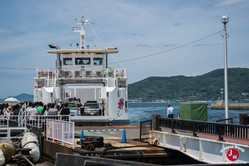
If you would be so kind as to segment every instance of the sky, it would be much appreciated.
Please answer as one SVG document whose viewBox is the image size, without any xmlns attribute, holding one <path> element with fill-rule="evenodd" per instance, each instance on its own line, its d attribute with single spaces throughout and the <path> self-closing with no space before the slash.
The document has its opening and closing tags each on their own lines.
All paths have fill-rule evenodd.
<svg viewBox="0 0 249 166">
<path fill-rule="evenodd" d="M 85 27 L 87 32 L 86 40 L 90 45 L 91 48 L 99 48 L 118 47 L 119 53 L 110 57 L 109 62 L 111 67 L 120 68 L 122 67 L 127 68 L 128 82 L 130 84 L 144 79 L 151 76 L 160 76 L 165 77 L 181 75 L 190 76 L 201 75 L 216 69 L 224 67 L 223 25 L 221 21 L 221 16 L 227 15 L 230 19 L 227 25 L 228 37 L 228 67 L 249 67 L 249 47 L 248 43 L 249 35 L 249 0 L 158 0 L 69 0 L 38 0 L 34 1 L 30 0 L 0 0 L 0 98 L 17 95 L 21 93 L 33 94 L 34 84 L 33 78 L 36 74 L 35 68 L 44 69 L 55 67 L 56 55 L 46 53 L 49 49 L 48 44 L 54 44 L 58 45 L 62 48 L 69 48 L 70 42 L 74 45 L 79 42 L 79 34 L 73 33 L 70 27 L 74 25 L 74 17 L 78 20 L 83 16 L 91 22 L 92 24 Z"/>
</svg>

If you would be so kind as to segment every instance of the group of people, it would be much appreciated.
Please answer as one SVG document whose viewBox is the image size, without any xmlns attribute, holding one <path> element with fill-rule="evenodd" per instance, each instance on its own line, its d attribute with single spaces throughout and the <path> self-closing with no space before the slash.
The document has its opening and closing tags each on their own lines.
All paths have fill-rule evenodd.
<svg viewBox="0 0 249 166">
<path fill-rule="evenodd" d="M 36 102 L 34 103 L 31 102 L 27 103 L 23 103 L 17 104 L 12 106 L 7 103 L 5 103 L 1 104 L 0 109 L 0 115 L 5 117 L 9 117 L 11 115 L 22 115 L 26 114 L 30 121 L 31 120 L 35 120 L 36 116 L 39 115 L 70 115 L 70 110 L 67 106 L 69 105 L 67 103 L 63 104 L 60 102 L 56 104 L 57 103 L 50 103 L 46 105 L 45 105 L 41 102 Z"/>
</svg>

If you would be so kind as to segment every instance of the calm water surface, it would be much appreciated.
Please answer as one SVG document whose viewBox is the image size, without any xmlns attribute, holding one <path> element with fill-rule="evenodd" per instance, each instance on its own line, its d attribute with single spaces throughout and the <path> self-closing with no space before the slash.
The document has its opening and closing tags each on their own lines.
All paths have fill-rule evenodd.
<svg viewBox="0 0 249 166">
<path fill-rule="evenodd" d="M 129 115 L 131 122 L 130 126 L 131 125 L 139 125 L 140 121 L 149 120 L 153 118 L 153 114 L 157 114 L 162 116 L 160 117 L 166 117 L 166 112 L 168 103 L 129 103 Z M 211 106 L 212 105 L 208 104 L 208 121 L 212 122 L 216 122 L 216 120 L 223 119 L 225 118 L 225 114 L 224 110 L 211 110 Z M 239 114 L 241 113 L 245 113 L 249 114 L 249 110 L 229 110 L 229 118 L 233 118 L 234 124 L 239 124 Z M 178 113 L 179 115 L 180 113 L 180 103 L 171 103 L 171 105 L 174 109 L 174 118 L 176 118 Z"/>
</svg>

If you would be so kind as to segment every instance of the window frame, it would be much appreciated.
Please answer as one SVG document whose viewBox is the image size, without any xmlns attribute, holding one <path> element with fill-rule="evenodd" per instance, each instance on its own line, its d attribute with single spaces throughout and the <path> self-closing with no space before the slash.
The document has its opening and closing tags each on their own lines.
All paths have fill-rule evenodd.
<svg viewBox="0 0 249 166">
<path fill-rule="evenodd" d="M 90 58 L 87 57 L 83 58 L 79 57 L 75 57 L 75 65 L 91 65 L 91 58 L 89 57 Z M 83 63 L 84 58 L 85 60 L 89 60 L 89 63 L 86 64 L 82 63 L 83 64 L 77 63 L 77 59 L 81 59 Z"/>
<path fill-rule="evenodd" d="M 103 58 L 101 57 L 97 57 L 99 58 L 93 58 L 93 65 L 103 65 Z M 101 60 L 101 62 L 100 60 L 101 64 L 96 64 L 94 63 L 95 59 Z"/>
<path fill-rule="evenodd" d="M 69 66 L 67 65 L 73 65 L 73 59 L 72 58 L 63 58 L 63 65 Z M 71 59 L 72 64 L 71 62 L 71 64 L 66 64 L 66 62 L 65 64 L 66 60 L 70 60 Z"/>
</svg>

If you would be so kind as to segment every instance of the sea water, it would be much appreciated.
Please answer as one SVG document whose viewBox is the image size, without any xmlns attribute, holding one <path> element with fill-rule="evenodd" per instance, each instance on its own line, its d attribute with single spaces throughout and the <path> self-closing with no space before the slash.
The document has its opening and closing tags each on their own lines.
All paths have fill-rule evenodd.
<svg viewBox="0 0 249 166">
<path fill-rule="evenodd" d="M 167 111 L 167 107 L 169 103 L 129 103 L 129 110 L 128 108 L 129 113 L 129 117 L 131 122 L 130 125 L 138 125 L 142 121 L 149 120 L 153 119 L 153 115 L 161 115 L 161 117 L 165 117 L 166 118 Z M 225 119 L 225 111 L 223 110 L 212 110 L 211 108 L 211 104 L 208 104 L 208 121 L 211 122 L 216 122 L 216 120 Z M 235 124 L 239 124 L 239 114 L 241 113 L 245 113 L 249 114 L 249 110 L 229 110 L 229 118 L 233 118 L 233 123 Z M 174 109 L 174 118 L 177 118 L 177 115 L 180 114 L 180 103 L 170 103 L 171 105 Z"/>
</svg>

